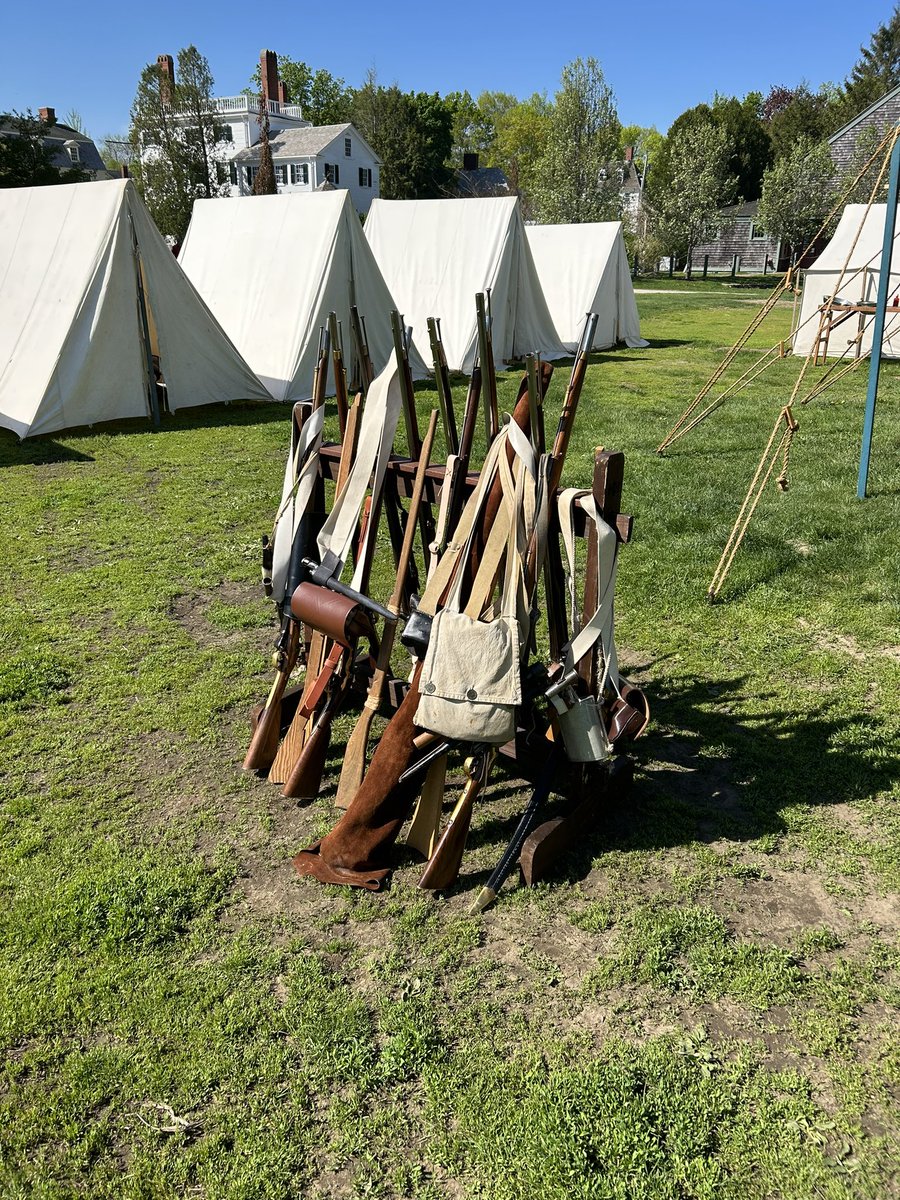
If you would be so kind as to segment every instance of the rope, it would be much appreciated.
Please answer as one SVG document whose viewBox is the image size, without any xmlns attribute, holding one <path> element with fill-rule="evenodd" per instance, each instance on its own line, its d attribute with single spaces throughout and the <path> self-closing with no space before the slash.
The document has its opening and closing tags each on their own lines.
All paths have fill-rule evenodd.
<svg viewBox="0 0 900 1200">
<path fill-rule="evenodd" d="M 708 588 L 708 598 L 712 603 L 719 594 L 777 462 L 781 456 L 781 470 L 775 482 L 783 492 L 788 489 L 790 456 L 798 426 L 792 410 L 810 362 L 817 358 L 819 342 L 818 338 L 804 360 L 788 402 L 779 414 Z M 884 156 L 865 211 L 845 260 L 837 284 L 823 309 L 819 329 L 833 309 L 834 303 L 849 268 L 849 264 L 884 177 L 895 142 L 900 138 L 900 126 L 895 126 L 886 136 L 846 191 L 844 197 L 856 185 L 873 162 L 877 153 L 883 152 Z M 805 397 L 798 402 L 805 405 L 855 368 L 861 359 L 856 359 L 831 376 L 850 349 L 850 345 Z M 880 249 L 863 267 L 856 270 L 849 278 L 854 279 L 882 254 Z M 874 314 L 863 322 L 858 335 L 859 345 L 869 320 L 874 320 Z M 724 400 L 723 396 L 709 407 L 710 412 Z M 688 428 L 693 427 L 703 419 L 702 413 Z M 785 427 L 776 445 L 776 439 L 783 422 Z M 751 378 L 761 373 L 762 367 Z"/>
<path fill-rule="evenodd" d="M 657 448 L 660 455 L 682 436 L 698 425 L 720 406 L 729 395 L 734 394 L 763 371 L 778 350 L 778 344 L 764 354 L 729 388 L 694 419 L 690 420 L 697 408 L 709 393 L 786 290 L 794 286 L 790 269 L 750 321 L 746 328 L 726 353 L 722 361 Z M 895 127 L 888 131 L 854 178 L 844 189 L 815 234 L 796 261 L 801 261 L 813 248 L 816 242 L 827 230 L 831 222 L 843 207 L 848 197 L 880 155 L 884 156 L 879 175 L 872 190 L 866 212 L 870 210 L 887 167 L 894 142 L 900 134 L 900 128 Z M 864 215 L 834 295 L 838 292 L 852 252 L 856 245 L 865 220 Z M 812 319 L 812 315 L 793 332 L 792 338 Z M 805 372 L 804 367 L 795 389 L 794 396 Z M 760 364 L 762 369 L 751 375 Z"/>
<path fill-rule="evenodd" d="M 787 468 L 788 456 L 795 431 L 798 427 L 789 406 L 785 406 L 780 412 L 731 532 L 708 589 L 708 599 L 712 602 L 718 597 L 736 554 L 743 540 L 755 511 L 780 455 L 783 463 L 783 473 Z M 783 421 L 787 426 L 773 452 L 773 446 Z"/>
<path fill-rule="evenodd" d="M 783 454 L 781 471 L 776 481 L 779 488 L 783 493 L 789 486 L 789 466 L 790 454 L 797 427 L 796 423 L 789 426 L 782 439 Z"/>
<path fill-rule="evenodd" d="M 756 312 L 748 325 L 733 345 L 726 353 L 725 357 L 675 424 L 657 449 L 657 453 L 662 453 L 687 430 L 682 428 L 727 369 L 752 335 L 772 310 L 785 291 L 791 286 L 791 271 L 784 278 L 764 302 L 760 310 Z"/>
</svg>

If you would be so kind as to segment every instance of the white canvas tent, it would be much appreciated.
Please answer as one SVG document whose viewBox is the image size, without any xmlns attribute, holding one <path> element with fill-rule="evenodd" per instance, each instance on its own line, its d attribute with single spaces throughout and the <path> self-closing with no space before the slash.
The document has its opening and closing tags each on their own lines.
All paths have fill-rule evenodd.
<svg viewBox="0 0 900 1200">
<path fill-rule="evenodd" d="M 805 274 L 801 307 L 792 345 L 793 354 L 806 356 L 813 350 L 820 326 L 820 307 L 828 297 L 836 293 L 839 300 L 852 304 L 862 303 L 874 305 L 877 295 L 884 235 L 885 205 L 873 205 L 866 215 L 866 204 L 846 205 L 832 239 Z M 830 331 L 827 350 L 828 356 L 855 355 L 854 341 L 859 331 L 859 315 L 854 313 Z M 900 315 L 887 312 L 882 352 L 886 357 L 900 357 Z M 891 305 L 900 287 L 900 234 L 895 230 L 889 297 Z M 863 315 L 865 325 L 860 351 L 865 355 L 871 351 L 874 316 Z M 835 312 L 832 321 L 843 315 Z"/>
<path fill-rule="evenodd" d="M 345 363 L 351 365 L 350 306 L 355 303 L 365 320 L 370 353 L 376 373 L 384 367 L 393 349 L 389 312 L 395 307 L 363 233 L 347 189 L 317 192 L 196 201 L 180 255 L 182 267 L 221 324 L 277 400 L 294 401 L 310 397 L 320 328 L 327 323 L 329 312 L 335 311 L 342 325 Z M 426 374 L 424 364 L 414 355 L 410 364 L 416 377 Z"/>
<path fill-rule="evenodd" d="M 571 352 L 577 348 L 584 326 L 586 312 L 597 312 L 599 319 L 593 348 L 604 349 L 623 341 L 630 347 L 644 347 L 649 344 L 641 337 L 639 319 L 620 221 L 596 223 L 526 226 L 526 234 L 551 315 L 561 341 Z"/>
<path fill-rule="evenodd" d="M 111 419 L 148 415 L 149 371 L 138 298 L 138 261 L 141 265 L 152 353 L 158 354 L 171 409 L 234 399 L 271 399 L 195 293 L 149 216 L 130 180 L 0 190 L 0 424 L 23 437 Z"/>
<path fill-rule="evenodd" d="M 568 355 L 556 332 L 528 245 L 516 197 L 399 201 L 373 200 L 364 229 L 387 284 L 413 334 L 414 342 L 424 359 L 431 361 L 426 321 L 429 316 L 439 318 L 449 369 L 470 372 L 476 355 L 477 343 L 475 295 L 490 288 L 493 320 L 492 335 L 496 362 L 538 352 L 547 360 Z"/>
</svg>

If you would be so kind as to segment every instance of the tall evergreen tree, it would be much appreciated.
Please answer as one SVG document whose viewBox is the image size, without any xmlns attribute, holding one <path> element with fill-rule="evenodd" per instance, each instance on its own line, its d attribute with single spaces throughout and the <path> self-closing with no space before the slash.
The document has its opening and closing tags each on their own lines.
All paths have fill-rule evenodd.
<svg viewBox="0 0 900 1200">
<path fill-rule="evenodd" d="M 354 93 L 350 119 L 382 161 L 380 178 L 381 196 L 390 199 L 435 198 L 444 194 L 449 177 L 447 165 L 453 146 L 454 107 L 435 94 L 402 92 L 396 85 L 386 88 L 378 84 L 374 72 L 370 71 L 363 86 Z"/>
<path fill-rule="evenodd" d="M 868 47 L 860 47 L 861 53 L 846 82 L 845 120 L 850 120 L 900 83 L 900 4 L 898 4 L 889 20 L 878 28 L 872 36 Z"/>
</svg>

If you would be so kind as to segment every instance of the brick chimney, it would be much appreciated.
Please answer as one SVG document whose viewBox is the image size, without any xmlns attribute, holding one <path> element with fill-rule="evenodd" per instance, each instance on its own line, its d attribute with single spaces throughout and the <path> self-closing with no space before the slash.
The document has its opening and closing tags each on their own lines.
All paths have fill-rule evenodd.
<svg viewBox="0 0 900 1200">
<path fill-rule="evenodd" d="M 39 110 L 39 116 L 41 121 L 49 125 L 54 125 L 56 122 L 56 118 L 55 109 L 51 107 L 41 107 Z"/>
<path fill-rule="evenodd" d="M 287 86 L 284 81 L 280 80 L 278 82 L 278 101 L 280 105 L 285 105 L 289 103 L 289 99 Z"/>
<path fill-rule="evenodd" d="M 277 101 L 279 96 L 277 60 L 277 54 L 269 50 L 262 50 L 260 57 L 260 70 L 262 85 L 262 94 L 266 100 Z"/>
<path fill-rule="evenodd" d="M 463 171 L 474 171 L 479 169 L 479 157 L 478 153 L 472 152 L 464 152 L 463 157 Z"/>
<path fill-rule="evenodd" d="M 168 54 L 163 54 L 158 56 L 157 61 L 157 66 L 161 76 L 161 98 L 165 104 L 171 103 L 172 94 L 172 90 L 175 80 L 174 62 L 172 56 Z"/>
<path fill-rule="evenodd" d="M 624 160 L 626 164 L 632 164 L 634 157 L 634 146 L 628 146 L 624 148 Z"/>
</svg>

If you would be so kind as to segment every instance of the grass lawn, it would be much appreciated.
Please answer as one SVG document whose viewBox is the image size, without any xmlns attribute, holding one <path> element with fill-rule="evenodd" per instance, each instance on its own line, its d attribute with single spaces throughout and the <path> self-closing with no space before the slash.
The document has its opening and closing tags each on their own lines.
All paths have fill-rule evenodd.
<svg viewBox="0 0 900 1200">
<path fill-rule="evenodd" d="M 509 836 L 524 792 L 500 770 L 477 812 L 460 882 L 447 898 L 418 892 L 419 866 L 402 852 L 387 894 L 352 893 L 294 877 L 289 855 L 329 828 L 342 737 L 334 737 L 328 791 L 313 805 L 298 806 L 238 767 L 248 741 L 247 709 L 268 690 L 273 611 L 260 597 L 257 545 L 276 508 L 286 447 L 287 409 L 246 405 L 174 416 L 156 434 L 139 422 L 25 442 L 1 433 L 0 658 L 0 1196 L 47 1198 L 485 1197 L 491 1200 L 723 1200 L 897 1198 L 900 968 L 898 937 L 900 745 L 900 424 L 897 364 L 884 366 L 868 501 L 854 498 L 866 368 L 802 410 L 788 493 L 767 493 L 718 606 L 707 605 L 704 591 L 778 409 L 787 399 L 798 363 L 782 361 L 661 460 L 653 450 L 750 316 L 752 292 L 695 283 L 690 293 L 639 297 L 648 348 L 595 355 L 568 461 L 565 482 L 587 484 L 595 445 L 626 451 L 625 507 L 637 520 L 619 570 L 618 637 L 626 670 L 649 691 L 654 721 L 637 750 L 637 783 L 627 806 L 609 813 L 559 878 L 532 891 L 508 889 L 480 920 L 464 913 Z M 784 302 L 739 361 L 787 334 L 791 304 Z M 568 371 L 559 368 L 547 418 L 551 429 Z M 518 376 L 506 374 L 500 388 L 508 408 Z"/>
</svg>

